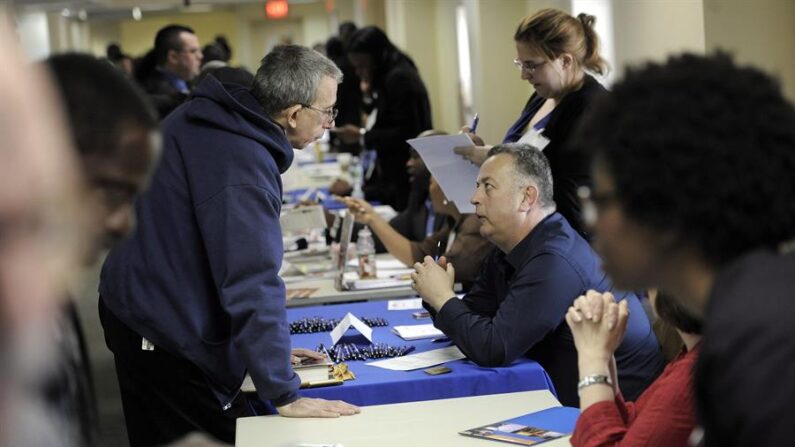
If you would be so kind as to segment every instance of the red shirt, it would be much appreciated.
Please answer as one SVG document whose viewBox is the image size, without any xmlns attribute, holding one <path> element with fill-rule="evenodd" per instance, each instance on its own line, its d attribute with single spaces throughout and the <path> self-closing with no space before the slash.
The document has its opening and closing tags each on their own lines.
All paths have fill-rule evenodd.
<svg viewBox="0 0 795 447">
<path fill-rule="evenodd" d="M 635 403 L 625 402 L 621 394 L 617 395 L 614 401 L 603 401 L 588 407 L 579 417 L 571 441 L 573 447 L 631 446 L 664 447 L 687 446 L 689 437 L 696 424 L 695 405 L 692 376 L 693 368 L 697 357 L 698 345 L 693 350 L 683 353 L 668 365 L 659 378 L 644 391 Z"/>
</svg>

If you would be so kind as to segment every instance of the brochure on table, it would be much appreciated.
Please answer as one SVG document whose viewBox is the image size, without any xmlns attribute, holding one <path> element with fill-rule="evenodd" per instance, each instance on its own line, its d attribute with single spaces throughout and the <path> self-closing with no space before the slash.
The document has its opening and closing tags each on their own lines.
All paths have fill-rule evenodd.
<svg viewBox="0 0 795 447">
<path fill-rule="evenodd" d="M 563 407 L 555 407 L 537 412 L 462 431 L 458 433 L 465 436 L 491 440 L 518 445 L 535 445 L 570 435 L 573 431 L 580 412 L 579 408 Z"/>
</svg>

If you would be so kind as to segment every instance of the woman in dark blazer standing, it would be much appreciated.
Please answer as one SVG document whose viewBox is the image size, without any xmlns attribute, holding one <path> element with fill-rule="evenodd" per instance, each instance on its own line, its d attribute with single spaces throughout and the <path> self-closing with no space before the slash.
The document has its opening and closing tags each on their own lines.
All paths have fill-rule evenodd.
<svg viewBox="0 0 795 447">
<path fill-rule="evenodd" d="M 588 239 L 577 194 L 578 187 L 590 185 L 589 159 L 586 154 L 568 146 L 568 140 L 580 118 L 596 96 L 607 91 L 588 72 L 606 74 L 607 67 L 599 52 L 599 39 L 593 28 L 595 17 L 580 13 L 576 19 L 563 11 L 551 9 L 544 9 L 522 20 L 514 35 L 517 57 L 513 62 L 520 71 L 522 79 L 527 81 L 536 89 L 525 106 L 520 116 L 504 136 L 503 143 L 522 141 L 535 145 L 547 145 L 542 149 L 550 163 L 553 178 L 554 198 L 558 210 L 578 232 Z M 464 127 L 463 132 L 469 132 L 477 147 L 457 148 L 455 151 L 476 164 L 481 164 L 490 146 L 485 146 L 481 138 L 471 133 L 471 129 Z"/>
<path fill-rule="evenodd" d="M 409 156 L 409 146 L 405 140 L 414 138 L 423 131 L 432 128 L 431 109 L 426 88 L 412 59 L 395 47 L 382 30 L 371 26 L 358 30 L 352 37 L 348 47 L 348 57 L 362 83 L 366 107 L 369 117 L 367 125 L 359 126 L 350 124 L 333 129 L 344 142 L 361 141 L 365 149 L 374 150 L 377 155 L 374 172 L 364 189 L 366 200 L 377 200 L 390 205 L 399 211 L 405 208 L 409 194 L 409 181 L 405 166 Z"/>
</svg>

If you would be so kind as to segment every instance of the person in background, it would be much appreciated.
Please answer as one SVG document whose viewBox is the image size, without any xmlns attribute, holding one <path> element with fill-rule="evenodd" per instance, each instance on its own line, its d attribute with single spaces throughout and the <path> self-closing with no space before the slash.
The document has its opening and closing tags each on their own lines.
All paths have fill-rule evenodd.
<svg viewBox="0 0 795 447">
<path fill-rule="evenodd" d="M 418 153 L 412 148 L 409 159 L 406 163 L 406 168 L 411 186 L 410 194 L 406 208 L 389 220 L 389 225 L 398 233 L 411 242 L 421 242 L 447 225 L 450 217 L 445 214 L 439 214 L 433 204 L 429 194 L 429 187 L 431 175 Z M 339 189 L 348 188 L 349 184 L 345 180 L 337 179 L 330 188 L 330 192 L 343 196 L 350 195 L 349 189 L 340 193 Z M 383 253 L 388 251 L 378 236 L 373 234 L 377 253 Z M 444 131 L 430 129 L 421 133 L 418 137 L 424 137 L 436 135 L 447 135 Z M 328 226 L 332 229 L 335 216 L 324 209 Z M 353 241 L 356 241 L 358 233 L 362 225 L 356 222 L 353 232 Z M 339 240 L 339 234 L 330 234 L 333 240 Z M 447 206 L 437 207 L 443 210 Z"/>
<path fill-rule="evenodd" d="M 795 368 L 795 251 L 795 175 L 795 107 L 786 100 L 777 81 L 755 68 L 738 66 L 727 54 L 705 56 L 688 54 L 629 70 L 625 78 L 585 117 L 575 142 L 581 147 L 594 151 L 593 191 L 583 191 L 586 210 L 594 224 L 597 250 L 602 254 L 606 270 L 620 287 L 638 289 L 654 286 L 666 291 L 688 312 L 705 323 L 695 374 L 696 398 L 706 446 L 788 446 L 795 437 L 795 426 L 791 421 L 795 389 L 788 380 Z"/>
<path fill-rule="evenodd" d="M 106 58 L 124 72 L 128 77 L 132 78 L 133 74 L 134 66 L 132 58 L 128 55 L 122 52 L 121 47 L 115 43 L 107 45 L 106 52 Z"/>
<path fill-rule="evenodd" d="M 404 167 L 409 157 L 409 146 L 406 140 L 414 137 L 421 132 L 432 128 L 431 109 L 427 91 L 414 62 L 394 45 L 380 28 L 371 26 L 356 30 L 347 46 L 348 58 L 360 79 L 363 93 L 373 101 L 367 125 L 346 124 L 333 130 L 344 143 L 360 142 L 365 150 L 372 150 L 376 154 L 374 163 L 369 155 L 363 155 L 366 172 L 373 171 L 364 187 L 365 198 L 390 205 L 397 211 L 401 211 L 406 207 L 410 188 L 407 174 Z"/>
<path fill-rule="evenodd" d="M 191 91 L 190 84 L 199 74 L 203 56 L 198 38 L 191 28 L 181 25 L 172 24 L 160 29 L 155 37 L 154 49 L 147 54 L 139 65 L 136 78 L 151 99 L 161 119 L 168 115 L 174 109 L 187 99 Z"/>
<path fill-rule="evenodd" d="M 433 206 L 433 202 L 429 194 L 431 175 L 419 154 L 413 148 L 406 164 L 406 168 L 411 184 L 411 189 L 406 209 L 390 220 L 390 225 L 399 233 L 412 241 L 421 241 L 442 228 L 447 220 L 447 214 L 442 214 Z M 433 130 L 422 132 L 419 137 L 445 134 L 444 132 Z"/>
<path fill-rule="evenodd" d="M 589 290 L 609 291 L 613 289 L 611 281 L 603 271 L 600 259 L 589 245 L 555 209 L 552 179 L 548 162 L 540 150 L 525 144 L 506 144 L 493 147 L 481 168 L 471 201 L 481 222 L 480 233 L 497 247 L 485 260 L 472 288 L 461 300 L 456 299 L 453 289 L 455 269 L 449 264 L 437 264 L 431 256 L 415 264 L 414 287 L 432 316 L 435 326 L 444 332 L 473 362 L 483 366 L 506 366 L 522 355 L 535 360 L 548 372 L 563 405 L 577 406 L 577 355 L 571 333 L 564 321 L 565 314 L 575 298 Z M 622 292 L 621 297 L 632 311 L 625 338 L 615 353 L 622 392 L 633 400 L 651 383 L 664 367 L 664 362 L 649 324 L 636 295 Z"/>
<path fill-rule="evenodd" d="M 343 80 L 338 89 L 337 106 L 339 113 L 335 123 L 339 126 L 350 125 L 361 126 L 363 114 L 362 93 L 360 86 L 360 80 L 356 75 L 355 71 L 348 58 L 345 43 L 341 37 L 332 36 L 326 43 L 325 53 L 338 66 L 343 73 Z M 350 143 L 344 143 L 337 134 L 333 133 L 330 136 L 330 146 L 340 152 L 348 152 L 358 154 L 362 151 L 358 140 Z M 340 29 L 344 28 L 341 24 Z"/>
<path fill-rule="evenodd" d="M 657 316 L 674 327 L 684 342 L 685 349 L 669 364 L 661 375 L 635 402 L 626 402 L 619 389 L 613 355 L 615 349 L 621 341 L 629 315 L 625 302 L 617 304 L 612 294 L 589 291 L 586 295 L 580 296 L 567 311 L 566 320 L 572 332 L 578 355 L 580 406 L 582 410 L 571 440 L 572 447 L 641 446 L 654 447 L 687 446 L 689 437 L 696 425 L 695 402 L 692 378 L 702 331 L 701 322 L 687 313 L 679 303 L 663 293 L 650 292 L 650 300 Z"/>
<path fill-rule="evenodd" d="M 56 84 L 73 137 L 87 191 L 85 201 L 90 207 L 88 227 L 90 231 L 90 243 L 86 245 L 85 264 L 89 265 L 97 261 L 102 250 L 108 249 L 131 231 L 134 225 L 133 200 L 143 190 L 158 149 L 157 118 L 143 94 L 126 78 L 110 65 L 89 55 L 63 54 L 50 57 L 44 62 Z M 72 433 L 65 437 L 73 440 L 75 445 L 92 446 L 99 444 L 96 405 L 89 359 L 82 327 L 74 301 L 70 299 L 65 302 L 57 327 L 60 368 L 48 384 L 48 399 L 63 414 Z"/>
<path fill-rule="evenodd" d="M 255 415 L 246 395 L 239 390 L 247 371 L 251 376 L 259 397 L 275 406 L 280 415 L 291 417 L 333 417 L 355 414 L 359 409 L 343 402 L 301 397 L 297 392 L 301 381 L 291 368 L 292 356 L 322 358 L 318 353 L 302 349 L 291 350 L 286 321 L 284 285 L 278 275 L 283 252 L 279 219 L 282 193 L 280 176 L 291 164 L 295 148 L 303 148 L 320 137 L 334 122 L 337 83 L 342 75 L 333 62 L 313 50 L 299 46 L 277 46 L 262 61 L 252 89 L 221 83 L 210 75 L 195 89 L 192 99 L 165 121 L 163 158 L 152 179 L 150 189 L 135 202 L 139 224 L 130 237 L 111 251 L 103 266 L 100 284 L 100 316 L 108 346 L 114 352 L 131 446 L 161 445 L 192 431 L 204 431 L 225 442 L 234 443 L 236 418 Z"/>
<path fill-rule="evenodd" d="M 556 9 L 545 9 L 522 19 L 514 35 L 517 57 L 513 63 L 518 67 L 522 79 L 527 81 L 535 90 L 516 121 L 506 133 L 502 143 L 519 142 L 529 143 L 541 147 L 546 141 L 546 146 L 542 148 L 549 161 L 555 186 L 554 197 L 558 212 L 563 215 L 575 230 L 589 240 L 577 194 L 578 187 L 591 185 L 588 154 L 570 147 L 568 142 L 579 120 L 595 98 L 605 93 L 605 89 L 588 72 L 604 75 L 608 69 L 600 54 L 598 37 L 594 29 L 595 17 L 581 13 L 576 18 Z M 489 148 L 479 136 L 471 133 L 471 129 L 465 127 L 461 130 L 469 133 L 476 147 L 456 148 L 456 152 L 478 165 L 485 159 Z"/>
<path fill-rule="evenodd" d="M 202 51 L 203 56 L 201 70 L 198 76 L 194 79 L 194 84 L 198 85 L 206 76 L 211 74 L 222 83 L 234 83 L 249 88 L 253 85 L 254 79 L 254 75 L 244 68 L 230 66 L 229 62 L 231 57 L 231 49 L 224 36 L 216 36 L 216 40 L 206 45 Z"/>
<path fill-rule="evenodd" d="M 4 56 L 4 63 L 0 68 L 0 164 L 0 308 L 0 446 L 78 446 L 74 434 L 77 428 L 68 424 L 69 418 L 50 404 L 42 390 L 60 366 L 56 334 L 68 283 L 85 256 L 83 249 L 88 239 L 84 218 L 87 211 L 80 182 L 79 168 L 62 115 L 56 104 L 54 91 L 41 66 L 30 64 L 18 46 L 13 22 L 0 10 L 0 51 Z M 116 69 L 105 63 L 111 71 Z"/>
<path fill-rule="evenodd" d="M 429 195 L 436 214 L 447 216 L 443 227 L 420 241 L 412 241 L 401 234 L 388 222 L 384 218 L 377 214 L 371 205 L 362 199 L 350 198 L 343 199 L 349 210 L 354 214 L 356 221 L 369 226 L 390 254 L 408 266 L 423 260 L 425 256 L 439 257 L 444 255 L 444 261 L 455 266 L 455 281 L 462 284 L 464 291 L 468 291 L 475 279 L 485 258 L 494 248 L 491 243 L 480 235 L 480 224 L 475 214 L 461 214 L 453 203 L 448 201 L 435 179 L 431 177 L 429 187 Z"/>
</svg>

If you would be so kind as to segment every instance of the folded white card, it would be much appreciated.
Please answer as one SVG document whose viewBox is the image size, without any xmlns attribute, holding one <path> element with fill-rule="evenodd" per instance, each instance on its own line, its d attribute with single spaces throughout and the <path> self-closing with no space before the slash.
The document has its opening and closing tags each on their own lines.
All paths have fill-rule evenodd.
<svg viewBox="0 0 795 447">
<path fill-rule="evenodd" d="M 425 368 L 445 363 L 451 361 L 462 359 L 467 357 L 456 346 L 450 346 L 448 347 L 410 355 L 371 362 L 365 364 L 369 366 L 373 366 L 391 370 L 402 371 L 408 371 Z"/>
<path fill-rule="evenodd" d="M 429 324 L 394 326 L 391 331 L 405 340 L 413 340 L 439 337 L 443 337 L 445 334 L 433 326 L 435 325 L 429 323 Z"/>
<path fill-rule="evenodd" d="M 350 327 L 352 327 L 364 336 L 368 341 L 372 342 L 372 328 L 350 313 L 347 313 L 345 316 L 331 332 L 332 345 L 336 345 Z"/>
</svg>

